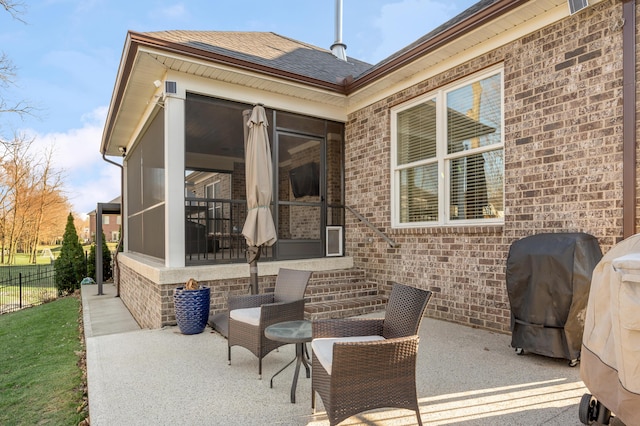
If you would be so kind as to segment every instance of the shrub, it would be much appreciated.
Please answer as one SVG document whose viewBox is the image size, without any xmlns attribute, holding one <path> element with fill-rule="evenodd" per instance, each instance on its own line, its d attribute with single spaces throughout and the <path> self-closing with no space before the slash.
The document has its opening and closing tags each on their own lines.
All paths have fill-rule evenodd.
<svg viewBox="0 0 640 426">
<path fill-rule="evenodd" d="M 112 268 L 111 264 L 112 258 L 111 253 L 107 245 L 105 237 L 104 232 L 102 232 L 102 250 L 103 272 L 103 280 L 106 281 L 112 278 Z"/>
<path fill-rule="evenodd" d="M 112 263 L 112 258 L 111 253 L 109 249 L 103 231 L 102 236 L 102 273 L 103 271 L 102 280 L 107 281 L 111 279 L 113 275 L 111 261 Z M 97 280 L 96 273 L 96 258 L 97 252 L 96 245 L 92 243 L 89 253 L 87 261 L 87 276 Z"/>
<path fill-rule="evenodd" d="M 55 279 L 59 294 L 67 294 L 73 292 L 79 285 L 82 279 L 86 274 L 86 267 L 83 250 L 81 245 L 75 228 L 73 215 L 69 213 L 63 237 L 63 241 L 59 256 L 55 261 Z"/>
<path fill-rule="evenodd" d="M 96 259 L 96 248 L 95 244 L 92 244 L 88 255 L 87 264 L 87 277 L 91 277 L 95 282 L 96 278 L 96 267 L 95 263 Z"/>
</svg>

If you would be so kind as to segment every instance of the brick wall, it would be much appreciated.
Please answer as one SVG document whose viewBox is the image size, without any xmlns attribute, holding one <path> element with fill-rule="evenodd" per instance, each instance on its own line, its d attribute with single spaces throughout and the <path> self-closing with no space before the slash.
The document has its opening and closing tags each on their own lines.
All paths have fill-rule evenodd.
<svg viewBox="0 0 640 426">
<path fill-rule="evenodd" d="M 107 242 L 117 242 L 119 238 L 113 238 L 120 235 L 121 226 L 120 221 L 121 215 L 117 214 L 103 214 L 102 217 L 103 223 L 102 228 Z M 90 222 L 90 235 L 93 241 L 95 241 L 96 235 L 96 221 L 97 217 L 96 214 L 89 214 Z M 104 223 L 108 221 L 108 225 Z"/>
<path fill-rule="evenodd" d="M 137 273 L 129 268 L 125 265 L 120 265 L 115 280 L 119 280 L 120 286 L 120 298 L 141 327 L 153 329 L 162 327 L 162 312 L 165 308 L 165 301 L 162 300 L 161 293 L 159 286 L 147 278 Z"/>
<path fill-rule="evenodd" d="M 427 310 L 430 316 L 480 327 L 504 331 L 509 331 L 510 310 L 505 281 L 505 263 L 511 242 L 528 235 L 547 232 L 588 232 L 598 238 L 604 252 L 622 238 L 622 32 L 611 23 L 622 14 L 620 1 L 611 0 L 597 4 L 582 12 L 393 95 L 352 114 L 346 128 L 345 168 L 346 202 L 400 245 L 393 249 L 351 214 L 347 214 L 346 254 L 354 257 L 355 265 L 367 270 L 367 279 L 377 282 L 383 290 L 396 281 L 432 290 L 434 294 Z M 505 174 L 505 217 L 503 226 L 467 226 L 395 230 L 390 227 L 390 108 L 500 62 L 504 67 Z"/>
<path fill-rule="evenodd" d="M 175 308 L 173 299 L 174 289 L 186 283 L 157 284 L 125 265 L 121 264 L 119 270 L 122 278 L 120 282 L 120 297 L 139 325 L 143 328 L 155 329 L 170 325 L 176 325 Z M 210 313 L 214 314 L 227 310 L 227 300 L 230 295 L 246 295 L 249 282 L 249 278 L 231 279 L 202 281 L 198 284 L 210 287 Z M 276 275 L 259 277 L 259 287 L 262 293 L 274 290 Z"/>
</svg>

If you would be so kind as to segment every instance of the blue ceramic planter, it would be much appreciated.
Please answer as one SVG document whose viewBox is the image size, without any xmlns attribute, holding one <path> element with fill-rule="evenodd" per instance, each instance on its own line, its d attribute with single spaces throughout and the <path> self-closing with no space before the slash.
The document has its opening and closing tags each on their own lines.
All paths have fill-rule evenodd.
<svg viewBox="0 0 640 426">
<path fill-rule="evenodd" d="M 203 332 L 207 324 L 209 315 L 210 305 L 210 287 L 202 287 L 196 290 L 185 290 L 184 287 L 177 287 L 174 292 L 175 316 L 181 333 L 186 334 L 198 334 Z"/>
</svg>

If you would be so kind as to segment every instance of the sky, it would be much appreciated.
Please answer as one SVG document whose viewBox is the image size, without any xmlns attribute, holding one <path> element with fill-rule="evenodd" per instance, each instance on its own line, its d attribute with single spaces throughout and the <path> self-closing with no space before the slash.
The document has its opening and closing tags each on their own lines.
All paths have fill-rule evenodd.
<svg viewBox="0 0 640 426">
<path fill-rule="evenodd" d="M 0 96 L 8 105 L 22 101 L 35 109 L 33 116 L 20 117 L 5 113 L 0 116 L 0 135 L 6 137 L 21 133 L 34 140 L 34 148 L 43 151 L 48 147 L 54 147 L 54 167 L 63 173 L 65 184 L 64 189 L 75 213 L 81 216 L 94 210 L 98 202 L 108 202 L 120 195 L 120 169 L 104 160 L 99 151 L 104 126 L 125 42 L 127 31 L 196 30 L 225 31 L 269 31 L 307 43 L 328 49 L 335 40 L 335 0 L 186 0 L 180 1 L 158 0 L 9 0 L 22 6 L 16 20 L 0 7 L 0 50 L 13 64 L 16 73 L 9 85 L 0 85 Z M 403 48 L 472 5 L 479 0 L 343 0 L 343 38 L 348 56 L 374 64 Z"/>
</svg>

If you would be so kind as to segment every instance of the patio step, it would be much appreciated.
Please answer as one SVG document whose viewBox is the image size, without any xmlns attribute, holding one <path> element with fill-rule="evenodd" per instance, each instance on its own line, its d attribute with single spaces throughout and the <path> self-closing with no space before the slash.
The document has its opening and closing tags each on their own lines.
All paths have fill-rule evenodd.
<svg viewBox="0 0 640 426">
<path fill-rule="evenodd" d="M 354 299 L 337 300 L 326 302 L 307 303 L 305 307 L 305 318 L 310 320 L 336 318 L 345 318 L 379 311 L 384 309 L 386 302 L 386 297 L 376 295 L 374 296 L 367 296 Z"/>
<path fill-rule="evenodd" d="M 325 302 L 356 299 L 369 296 L 377 296 L 378 292 L 377 283 L 361 281 L 363 282 L 345 283 L 339 283 L 327 284 L 320 286 L 315 286 L 309 285 L 305 293 L 305 297 L 308 303 Z"/>
<path fill-rule="evenodd" d="M 378 294 L 378 287 L 376 283 L 366 281 L 364 271 L 356 269 L 335 271 L 315 271 L 306 290 L 305 296 L 308 300 L 305 307 L 305 316 L 308 320 L 334 318 L 342 318 L 370 313 L 384 309 L 386 302 L 386 298 Z"/>
<path fill-rule="evenodd" d="M 366 314 L 382 310 L 386 307 L 387 298 L 378 293 L 378 287 L 376 283 L 366 281 L 364 271 L 356 269 L 321 271 L 315 271 L 310 280 L 305 293 L 306 302 L 305 307 L 305 319 L 312 320 L 319 319 L 342 318 Z M 226 337 L 228 333 L 227 311 L 215 313 L 209 317 L 209 325 Z"/>
</svg>

